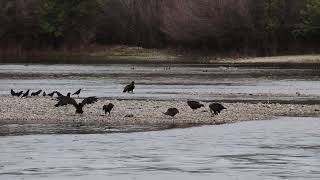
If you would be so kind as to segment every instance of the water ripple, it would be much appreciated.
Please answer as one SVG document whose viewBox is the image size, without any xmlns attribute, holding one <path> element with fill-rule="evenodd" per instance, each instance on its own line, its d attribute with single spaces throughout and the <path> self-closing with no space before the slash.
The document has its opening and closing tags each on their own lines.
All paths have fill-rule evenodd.
<svg viewBox="0 0 320 180">
<path fill-rule="evenodd" d="M 177 129 L 162 131 L 115 134 L 91 134 L 41 135 L 13 136 L 2 136 L 0 143 L 0 179 L 67 179 L 133 179 L 161 179 L 166 178 L 175 179 L 179 178 L 194 179 L 290 179 L 296 180 L 303 179 L 320 179 L 320 140 L 319 136 L 310 136 L 310 134 L 318 134 L 320 125 L 319 118 L 284 118 L 272 121 L 260 121 L 239 123 L 222 126 L 208 126 L 185 129 Z"/>
</svg>

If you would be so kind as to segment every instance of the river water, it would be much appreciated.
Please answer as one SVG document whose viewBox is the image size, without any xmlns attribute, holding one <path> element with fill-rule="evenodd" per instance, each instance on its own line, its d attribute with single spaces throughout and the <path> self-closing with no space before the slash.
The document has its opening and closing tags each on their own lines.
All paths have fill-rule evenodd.
<svg viewBox="0 0 320 180">
<path fill-rule="evenodd" d="M 225 180 L 235 179 L 239 180 L 260 179 L 290 179 L 294 180 L 309 179 L 320 180 L 320 118 L 288 118 L 284 117 L 276 120 L 246 122 L 216 126 L 207 126 L 191 128 L 149 132 L 100 134 L 82 135 L 78 134 L 56 135 L 0 136 L 0 179 L 6 180 L 15 179 L 33 180 L 42 179 L 58 180 L 83 179 L 161 179 L 165 178 L 174 179 L 220 179 Z"/>
<path fill-rule="evenodd" d="M 29 180 L 44 179 L 55 180 L 66 179 L 161 179 L 165 178 L 176 179 L 238 179 L 242 180 L 259 179 L 312 179 L 316 180 L 320 179 L 320 119 L 316 117 L 284 117 L 276 120 L 244 122 L 217 126 L 208 126 L 160 131 L 139 132 L 139 127 L 130 133 L 121 133 L 126 131 L 69 127 L 36 125 L 12 125 L 0 128 L 0 180 L 25 179 Z M 0 64 L 0 95 L 8 95 L 11 88 L 18 90 L 35 90 L 42 89 L 48 92 L 58 90 L 64 93 L 82 88 L 80 96 L 85 97 L 93 95 L 100 97 L 131 99 L 188 99 L 211 100 L 234 98 L 247 99 L 241 94 L 284 94 L 273 97 L 259 96 L 252 97 L 259 100 L 273 98 L 279 100 L 297 101 L 300 97 L 307 101 L 319 98 L 320 94 L 320 75 L 319 70 L 312 67 L 307 68 L 247 67 L 236 67 L 209 65 L 169 65 L 127 65 L 123 64 L 101 65 L 24 65 Z M 134 94 L 122 94 L 122 88 L 133 80 L 136 82 L 136 89 Z M 300 92 L 303 96 L 295 97 L 296 92 Z"/>
<path fill-rule="evenodd" d="M 80 88 L 84 89 L 80 95 L 84 97 L 91 96 L 128 99 L 171 99 L 183 100 L 188 99 L 215 100 L 221 96 L 229 95 L 231 94 L 236 95 L 244 93 L 249 94 L 285 94 L 290 96 L 295 95 L 297 91 L 303 95 L 314 96 L 320 96 L 320 74 L 318 69 L 312 67 L 306 68 L 253 67 L 235 67 L 211 65 L 190 65 L 182 64 L 170 65 L 170 69 L 168 69 L 169 65 L 116 64 L 106 65 L 24 65 L 0 64 L 0 95 L 8 95 L 11 88 L 18 90 L 23 90 L 30 89 L 34 91 L 41 89 L 50 92 L 54 90 L 58 90 L 65 94 L 68 92 L 74 92 Z M 130 95 L 122 93 L 123 87 L 132 81 L 136 81 L 136 87 L 135 93 Z M 286 97 L 281 97 L 277 96 L 276 99 L 286 99 Z M 260 96 L 255 98 L 265 99 L 267 97 Z M 222 97 L 223 100 L 228 97 Z M 246 97 L 240 97 L 241 100 Z M 273 98 L 272 96 L 267 99 Z"/>
</svg>

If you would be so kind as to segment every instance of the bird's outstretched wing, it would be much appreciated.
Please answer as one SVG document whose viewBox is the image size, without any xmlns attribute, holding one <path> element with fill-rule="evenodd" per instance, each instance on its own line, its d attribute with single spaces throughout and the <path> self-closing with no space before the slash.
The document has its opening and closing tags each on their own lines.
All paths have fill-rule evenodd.
<svg viewBox="0 0 320 180">
<path fill-rule="evenodd" d="M 71 98 L 67 96 L 59 96 L 61 97 L 57 97 L 58 103 L 54 106 L 58 107 L 61 106 L 65 106 L 69 104 L 71 104 L 75 106 L 76 107 L 78 106 L 77 102 L 72 98 Z"/>
<path fill-rule="evenodd" d="M 80 104 L 83 106 L 87 104 L 92 104 L 98 101 L 98 98 L 95 96 L 90 96 L 92 97 L 88 97 L 83 100 Z"/>
</svg>

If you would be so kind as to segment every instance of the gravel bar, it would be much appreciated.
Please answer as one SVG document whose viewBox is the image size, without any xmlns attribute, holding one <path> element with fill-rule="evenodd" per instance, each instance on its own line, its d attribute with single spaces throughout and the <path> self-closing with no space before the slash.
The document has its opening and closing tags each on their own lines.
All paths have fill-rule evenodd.
<svg viewBox="0 0 320 180">
<path fill-rule="evenodd" d="M 190 109 L 185 101 L 175 101 L 135 100 L 110 100 L 103 98 L 96 103 L 91 105 L 85 105 L 83 115 L 75 114 L 75 108 L 71 105 L 56 108 L 54 105 L 57 101 L 53 98 L 45 97 L 35 97 L 21 98 L 6 96 L 0 96 L 1 101 L 0 106 L 0 125 L 21 124 L 63 124 L 67 125 L 74 124 L 100 126 L 115 126 L 119 127 L 123 126 L 135 126 L 172 127 L 186 127 L 206 125 L 230 123 L 253 120 L 262 120 L 271 119 L 278 116 L 320 116 L 320 104 L 315 104 L 311 105 L 305 104 L 253 103 L 222 103 L 227 109 L 217 116 L 211 116 L 208 106 L 210 102 L 205 102 L 205 107 L 194 111 Z M 167 109 L 175 106 L 181 112 L 173 118 L 163 114 Z M 115 106 L 110 116 L 103 113 L 102 106 L 111 102 Z M 82 99 L 75 99 L 79 102 Z"/>
</svg>

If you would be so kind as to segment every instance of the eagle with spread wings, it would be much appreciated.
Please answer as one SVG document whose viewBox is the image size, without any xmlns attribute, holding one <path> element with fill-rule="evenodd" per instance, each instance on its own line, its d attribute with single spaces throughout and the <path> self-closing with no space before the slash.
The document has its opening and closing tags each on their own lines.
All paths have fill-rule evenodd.
<svg viewBox="0 0 320 180">
<path fill-rule="evenodd" d="M 87 104 L 92 104 L 98 101 L 98 98 L 94 96 L 85 98 L 82 102 L 78 103 L 77 103 L 75 99 L 68 96 L 59 96 L 61 97 L 57 97 L 57 104 L 55 104 L 55 107 L 65 106 L 69 104 L 73 105 L 76 109 L 76 113 L 81 114 L 83 113 L 83 107 Z"/>
</svg>

